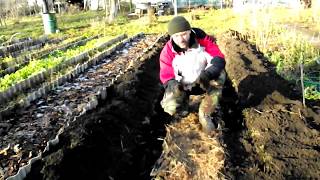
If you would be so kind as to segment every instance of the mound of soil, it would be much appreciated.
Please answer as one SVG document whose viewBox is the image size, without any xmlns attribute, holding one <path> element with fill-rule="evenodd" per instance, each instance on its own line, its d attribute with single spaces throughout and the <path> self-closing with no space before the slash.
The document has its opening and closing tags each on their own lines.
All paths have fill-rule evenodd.
<svg viewBox="0 0 320 180">
<path fill-rule="evenodd" d="M 253 147 L 247 146 L 246 148 L 251 149 L 256 155 L 266 174 L 262 173 L 256 173 L 263 178 L 270 177 L 277 179 L 298 178 L 319 178 L 320 143 L 319 133 L 320 121 L 320 115 L 315 113 L 309 108 L 303 107 L 302 103 L 298 101 L 294 101 L 286 98 L 278 92 L 275 92 L 265 98 L 263 102 L 258 106 L 254 108 L 249 108 L 244 110 L 244 114 L 246 125 L 248 129 L 248 136 L 250 136 Z"/>
<path fill-rule="evenodd" d="M 224 176 L 220 173 L 224 166 L 225 157 L 223 145 L 221 143 L 222 131 L 214 131 L 209 135 L 203 132 L 202 132 L 197 113 L 190 113 L 188 116 L 178 121 L 166 126 L 167 133 L 163 143 L 163 151 L 160 157 L 157 161 L 151 173 L 152 176 L 155 176 L 155 179 L 185 180 L 192 179 L 220 179 Z"/>
<path fill-rule="evenodd" d="M 320 107 L 304 107 L 300 101 L 301 97 L 300 93 L 293 89 L 292 85 L 276 74 L 274 69 L 255 48 L 245 41 L 240 41 L 234 34 L 230 33 L 219 38 L 219 44 L 226 56 L 227 64 L 226 71 L 238 97 L 236 103 L 243 116 L 243 131 L 236 134 L 231 131 L 231 137 L 237 137 L 237 140 L 227 140 L 229 147 L 227 148 L 231 153 L 230 161 L 231 165 L 227 169 L 228 173 L 232 176 L 240 177 L 244 179 L 266 179 L 311 178 L 318 179 L 320 166 L 319 159 L 320 155 L 319 148 L 320 140 L 319 135 L 320 119 L 320 115 L 312 110 Z M 237 147 L 232 145 L 232 141 L 241 146 Z M 237 156 L 234 154 L 241 154 Z"/>
</svg>

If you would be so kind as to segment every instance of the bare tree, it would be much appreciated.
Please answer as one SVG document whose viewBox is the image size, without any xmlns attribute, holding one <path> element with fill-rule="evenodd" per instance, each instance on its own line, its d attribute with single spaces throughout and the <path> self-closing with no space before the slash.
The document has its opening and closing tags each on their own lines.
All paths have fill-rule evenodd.
<svg viewBox="0 0 320 180">
<path fill-rule="evenodd" d="M 110 8 L 109 10 L 110 2 L 110 0 L 104 0 L 105 10 L 105 16 L 106 22 L 109 16 L 109 12 Z"/>
<path fill-rule="evenodd" d="M 87 0 L 84 0 L 83 3 L 84 3 L 83 6 L 84 11 L 88 10 L 87 9 L 88 3 L 87 5 Z"/>
<path fill-rule="evenodd" d="M 48 3 L 47 0 L 42 0 L 43 4 L 43 14 L 45 14 L 49 13 Z"/>
<path fill-rule="evenodd" d="M 0 26 L 6 26 L 6 24 L 4 16 L 3 17 L 0 13 Z"/>
<path fill-rule="evenodd" d="M 117 9 L 118 11 L 117 6 L 117 2 L 119 1 L 115 0 L 110 0 L 109 11 L 110 12 L 108 22 L 111 23 L 112 23 L 117 15 Z"/>
<path fill-rule="evenodd" d="M 178 5 L 177 0 L 172 0 L 174 9 L 174 15 L 177 16 L 178 14 L 177 7 Z"/>
<path fill-rule="evenodd" d="M 0 4 L 0 26 L 6 26 L 5 17 L 5 13 L 2 7 L 3 7 L 3 5 L 1 1 Z"/>
</svg>

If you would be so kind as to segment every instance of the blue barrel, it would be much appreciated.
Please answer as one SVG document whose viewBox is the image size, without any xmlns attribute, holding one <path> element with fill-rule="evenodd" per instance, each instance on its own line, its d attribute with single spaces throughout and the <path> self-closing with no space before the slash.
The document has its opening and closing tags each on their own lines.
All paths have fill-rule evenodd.
<svg viewBox="0 0 320 180">
<path fill-rule="evenodd" d="M 56 33 L 57 29 L 57 23 L 56 18 L 54 13 L 44 13 L 46 14 L 42 14 L 42 16 L 44 27 L 45 34 L 47 34 Z"/>
</svg>

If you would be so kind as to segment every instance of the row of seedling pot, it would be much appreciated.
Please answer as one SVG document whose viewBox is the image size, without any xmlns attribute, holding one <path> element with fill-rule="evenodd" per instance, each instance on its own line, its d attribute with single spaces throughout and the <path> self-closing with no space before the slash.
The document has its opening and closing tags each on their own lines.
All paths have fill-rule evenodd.
<svg viewBox="0 0 320 180">
<path fill-rule="evenodd" d="M 105 40 L 104 36 L 103 38 L 96 40 L 92 40 L 86 43 L 82 46 L 76 46 L 65 51 L 58 51 L 60 50 L 55 51 L 47 57 L 44 58 L 31 61 L 27 65 L 15 72 L 10 74 L 5 75 L 4 77 L 0 78 L 0 92 L 5 90 L 15 84 L 26 79 L 30 76 L 34 75 L 34 74 L 50 68 L 55 66 L 69 59 L 73 62 L 73 58 L 77 59 L 81 58 L 81 54 L 80 56 L 79 53 L 86 52 L 92 53 L 96 50 L 92 47 L 95 47 L 95 43 L 100 41 Z M 87 50 L 87 49 L 92 49 L 88 51 Z"/>
<path fill-rule="evenodd" d="M 14 37 L 20 33 L 15 33 L 17 34 L 12 35 L 9 41 L 8 39 L 6 42 L 1 43 L 0 47 L 3 46 L 7 46 L 18 43 L 23 42 L 28 40 L 32 40 L 32 37 L 15 38 Z"/>
<path fill-rule="evenodd" d="M 125 41 L 116 45 L 108 50 L 102 51 L 106 48 L 126 38 L 126 35 L 121 35 L 113 39 L 102 44 L 101 45 L 90 50 L 82 53 L 63 62 L 49 69 L 40 72 L 12 86 L 7 90 L 0 93 L 0 103 L 3 104 L 10 101 L 17 94 L 22 92 L 27 89 L 36 87 L 38 84 L 43 83 L 40 87 L 28 94 L 24 99 L 20 100 L 16 103 L 4 106 L 5 108 L 0 110 L 0 120 L 2 116 L 7 116 L 14 108 L 25 107 L 29 106 L 31 102 L 42 96 L 47 94 L 50 90 L 75 77 L 80 73 L 85 71 L 89 67 L 93 64 L 96 64 L 98 60 L 104 57 L 109 55 L 122 45 Z M 53 74 L 72 66 L 75 66 L 75 68 L 67 73 L 50 82 L 48 82 L 51 78 Z M 90 56 L 94 56 L 95 57 L 90 59 Z M 94 51 L 98 54 L 93 54 Z"/>
<path fill-rule="evenodd" d="M 5 54 L 1 58 L 1 47 L 0 50 L 0 68 L 3 69 L 15 65 L 19 56 L 21 56 L 29 54 L 30 51 L 43 47 L 47 44 L 55 44 L 59 43 L 65 39 L 63 38 L 51 39 L 46 38 L 44 41 L 40 41 L 33 45 L 30 45 L 26 44 L 26 47 L 23 48 L 12 52 L 9 52 Z M 4 48 L 3 46 L 2 48 Z"/>
<path fill-rule="evenodd" d="M 66 44 L 63 44 L 59 46 L 50 48 L 46 48 L 42 50 L 33 52 L 32 53 L 24 54 L 15 58 L 10 57 L 10 60 L 7 60 L 0 63 L 0 66 L 2 70 L 0 70 L 0 78 L 8 74 L 13 73 L 28 64 L 30 60 L 39 58 L 44 58 L 57 51 L 65 51 L 66 49 L 74 47 L 83 45 L 90 40 L 98 38 L 99 37 L 98 35 L 93 37 L 85 38 L 85 39 L 82 37 L 70 42 Z"/>
<path fill-rule="evenodd" d="M 113 79 L 112 83 L 104 87 L 100 87 L 96 89 L 95 94 L 89 96 L 89 101 L 83 108 L 83 110 L 80 115 L 73 117 L 71 121 L 66 122 L 66 125 L 61 128 L 58 132 L 54 139 L 48 141 L 46 146 L 44 150 L 35 157 L 29 160 L 27 164 L 19 169 L 18 173 L 15 175 L 7 178 L 7 180 L 11 180 L 24 179 L 28 175 L 31 170 L 33 164 L 42 158 L 42 154 L 50 151 L 50 148 L 52 148 L 59 143 L 59 135 L 63 133 L 65 129 L 73 123 L 77 121 L 77 119 L 87 113 L 87 111 L 94 109 L 102 102 L 107 98 L 107 92 L 108 90 L 120 76 L 118 76 Z M 63 76 L 52 82 L 56 84 L 55 86 L 59 84 L 59 79 L 66 77 L 64 80 L 60 80 L 60 84 L 67 80 L 83 72 L 88 68 L 92 66 L 97 64 L 99 61 L 108 56 L 127 43 L 136 38 L 145 34 L 140 33 L 124 41 L 119 43 L 115 46 L 105 51 L 98 54 L 98 55 L 79 66 Z M 154 44 L 146 49 L 145 53 L 153 48 Z M 141 57 L 137 57 L 138 60 Z"/>
<path fill-rule="evenodd" d="M 48 42 L 50 40 L 47 36 L 43 36 L 38 39 L 33 39 L 31 38 L 24 41 L 18 42 L 14 44 L 12 44 L 5 46 L 0 46 L 0 57 L 5 57 L 10 55 L 15 52 L 20 51 L 26 48 L 39 44 Z"/>
<path fill-rule="evenodd" d="M 25 46 L 23 49 L 12 52 L 10 54 L 11 57 L 17 57 L 22 54 L 24 53 L 28 53 L 30 51 L 42 48 L 43 47 L 47 44 L 57 44 L 63 41 L 64 39 L 65 41 L 65 37 L 60 37 L 62 38 L 48 39 L 46 41 L 42 42 L 40 42 L 31 46 Z"/>
</svg>

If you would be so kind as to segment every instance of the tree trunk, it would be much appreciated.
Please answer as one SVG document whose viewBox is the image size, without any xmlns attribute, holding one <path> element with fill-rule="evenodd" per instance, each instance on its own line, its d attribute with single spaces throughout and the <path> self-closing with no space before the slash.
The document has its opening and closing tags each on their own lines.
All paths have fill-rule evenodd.
<svg viewBox="0 0 320 180">
<path fill-rule="evenodd" d="M 177 0 L 173 0 L 174 11 L 174 15 L 177 16 L 178 14 L 177 7 L 178 5 Z"/>
<path fill-rule="evenodd" d="M 5 21 L 2 19 L 5 19 L 1 16 L 3 16 L 2 13 L 5 14 L 2 12 L 2 8 L 0 5 L 0 26 L 3 26 L 3 22 L 1 21 Z M 1 5 L 3 6 L 1 1 L 0 4 Z"/>
<path fill-rule="evenodd" d="M 49 10 L 47 0 L 42 0 L 43 4 L 43 14 L 45 14 L 49 13 Z"/>
<path fill-rule="evenodd" d="M 109 7 L 110 9 L 109 13 L 110 11 L 108 22 L 111 23 L 113 22 L 117 14 L 117 2 L 116 4 L 117 0 L 110 0 L 111 2 Z"/>
<path fill-rule="evenodd" d="M 3 21 L 1 15 L 0 18 L 0 26 L 3 26 L 4 25 L 2 21 Z"/>
<path fill-rule="evenodd" d="M 155 22 L 156 20 L 155 13 L 155 9 L 152 7 L 150 6 L 152 5 L 148 6 L 147 13 L 148 11 L 148 23 L 151 24 Z"/>
<path fill-rule="evenodd" d="M 0 26 L 2 26 L 7 27 L 6 20 L 6 14 L 0 14 Z"/>
<path fill-rule="evenodd" d="M 87 9 L 87 0 L 84 0 L 84 5 L 83 8 L 85 12 Z"/>
<path fill-rule="evenodd" d="M 110 11 L 109 13 L 110 0 L 104 0 L 105 8 L 105 19 L 107 22 L 109 15 Z"/>
</svg>

